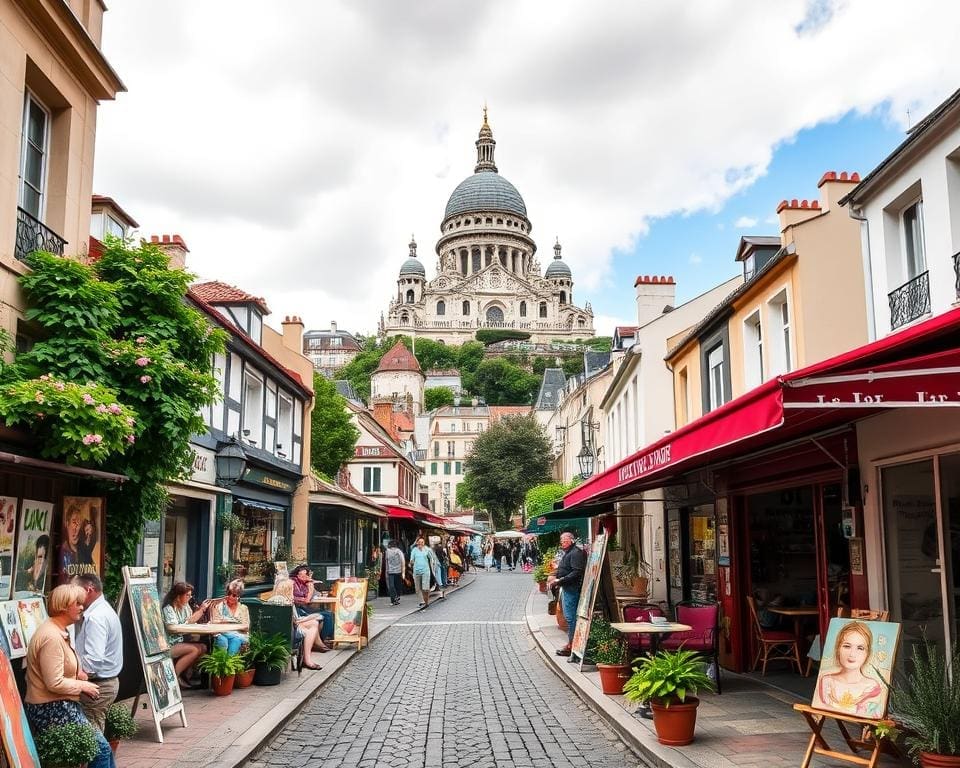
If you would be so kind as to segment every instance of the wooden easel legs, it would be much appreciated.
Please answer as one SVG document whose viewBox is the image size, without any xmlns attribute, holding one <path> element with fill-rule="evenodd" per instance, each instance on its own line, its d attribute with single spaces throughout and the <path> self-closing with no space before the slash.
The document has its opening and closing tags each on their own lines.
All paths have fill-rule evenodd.
<svg viewBox="0 0 960 768">
<path fill-rule="evenodd" d="M 814 754 L 819 755 L 833 759 L 874 768 L 877 764 L 881 753 L 887 741 L 883 739 L 874 738 L 869 741 L 862 739 L 854 739 L 850 734 L 843 720 L 831 718 L 827 716 L 804 711 L 802 713 L 812 732 L 801 768 L 809 767 Z M 841 734 L 852 754 L 832 750 L 823 737 L 822 732 L 824 726 L 829 719 L 836 722 Z M 869 750 L 869 757 L 862 757 L 857 753 L 861 750 Z"/>
</svg>

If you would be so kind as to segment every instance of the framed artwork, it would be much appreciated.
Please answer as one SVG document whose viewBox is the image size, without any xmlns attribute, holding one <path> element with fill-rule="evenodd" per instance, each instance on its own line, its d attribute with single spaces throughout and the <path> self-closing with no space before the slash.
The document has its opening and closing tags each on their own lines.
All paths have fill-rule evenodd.
<svg viewBox="0 0 960 768">
<path fill-rule="evenodd" d="M 601 571 L 604 566 L 607 544 L 607 537 L 605 533 L 600 533 L 594 539 L 588 556 L 576 614 L 577 616 L 573 639 L 571 645 L 571 655 L 578 658 L 582 668 L 588 642 L 595 601 L 600 581 Z"/>
<path fill-rule="evenodd" d="M 6 764 L 13 768 L 40 768 L 40 761 L 26 717 L 10 662 L 6 655 L 0 651 L 0 737 L 3 743 L 3 754 L 6 759 Z"/>
<path fill-rule="evenodd" d="M 172 659 L 168 657 L 164 657 L 156 661 L 146 664 L 145 668 L 148 693 L 155 712 L 161 715 L 167 710 L 180 704 L 181 700 L 180 690 L 175 679 L 175 670 Z"/>
<path fill-rule="evenodd" d="M 86 573 L 93 573 L 100 575 L 100 566 L 102 549 L 103 523 L 102 514 L 104 499 L 97 497 L 81 497 L 65 496 L 63 500 L 63 513 L 58 560 L 59 583 L 67 583 L 73 576 Z"/>
<path fill-rule="evenodd" d="M 17 543 L 17 551 L 13 597 L 25 597 L 44 594 L 46 590 L 51 548 L 50 537 L 54 505 L 49 502 L 24 499 L 21 504 L 20 521 Z"/>
<path fill-rule="evenodd" d="M 10 598 L 13 586 L 14 550 L 14 541 L 16 533 L 16 524 L 18 500 L 12 497 L 0 496 L 0 600 L 6 600 Z"/>
<path fill-rule="evenodd" d="M 130 584 L 129 591 L 133 616 L 140 629 L 140 635 L 143 641 L 143 650 L 146 657 L 153 656 L 170 650 L 162 617 L 161 604 L 155 584 Z"/>
<path fill-rule="evenodd" d="M 363 617 L 366 599 L 367 587 L 366 578 L 353 582 L 341 582 L 337 589 L 337 601 L 335 605 L 334 643 L 357 643 L 359 648 L 362 641 Z"/>
<path fill-rule="evenodd" d="M 881 719 L 886 716 L 890 682 L 900 637 L 900 624 L 847 618 L 832 618 L 824 642 L 820 670 L 812 701 L 814 708 L 874 719 Z"/>
<path fill-rule="evenodd" d="M 24 657 L 26 653 L 27 645 L 24 639 L 16 601 L 0 602 L 0 628 L 6 637 L 6 644 L 9 649 L 9 658 L 14 659 Z"/>
<path fill-rule="evenodd" d="M 43 597 L 33 597 L 31 598 L 22 598 L 16 601 L 17 609 L 22 630 L 24 643 L 28 646 L 34 634 L 39 627 L 48 617 Z"/>
</svg>

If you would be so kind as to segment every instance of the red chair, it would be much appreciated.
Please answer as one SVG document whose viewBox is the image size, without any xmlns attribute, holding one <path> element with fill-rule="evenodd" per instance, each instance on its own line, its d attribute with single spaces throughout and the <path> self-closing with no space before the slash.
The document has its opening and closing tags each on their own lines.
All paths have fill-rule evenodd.
<svg viewBox="0 0 960 768">
<path fill-rule="evenodd" d="M 671 634 L 661 641 L 660 648 L 670 650 L 682 649 L 696 652 L 712 663 L 716 672 L 717 694 L 721 693 L 718 638 L 719 612 L 719 603 L 710 603 L 681 602 L 676 605 L 676 622 L 691 626 L 691 630 Z"/>
<path fill-rule="evenodd" d="M 658 605 L 638 602 L 625 605 L 622 610 L 624 622 L 649 622 L 651 616 L 664 616 L 663 610 Z M 627 634 L 628 649 L 635 655 L 648 654 L 652 647 L 650 636 L 633 633 Z"/>
<path fill-rule="evenodd" d="M 799 638 L 795 633 L 787 631 L 766 629 L 761 626 L 758 615 L 755 598 L 746 595 L 746 600 L 752 620 L 756 649 L 756 653 L 751 669 L 755 670 L 762 659 L 762 669 L 761 674 L 765 676 L 766 667 L 769 661 L 783 660 L 796 665 L 798 674 L 803 676 L 799 650 Z"/>
</svg>

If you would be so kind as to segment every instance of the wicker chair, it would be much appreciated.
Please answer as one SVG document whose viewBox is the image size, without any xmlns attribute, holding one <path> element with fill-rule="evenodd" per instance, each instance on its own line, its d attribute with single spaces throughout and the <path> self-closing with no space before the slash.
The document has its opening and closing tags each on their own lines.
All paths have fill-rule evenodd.
<svg viewBox="0 0 960 768">
<path fill-rule="evenodd" d="M 768 662 L 783 660 L 796 665 L 798 674 L 803 675 L 803 669 L 800 658 L 799 643 L 799 637 L 794 633 L 789 631 L 764 629 L 760 624 L 755 599 L 748 595 L 746 599 L 751 616 L 757 650 L 751 669 L 755 670 L 762 659 L 762 669 L 761 674 L 765 675 Z"/>
</svg>

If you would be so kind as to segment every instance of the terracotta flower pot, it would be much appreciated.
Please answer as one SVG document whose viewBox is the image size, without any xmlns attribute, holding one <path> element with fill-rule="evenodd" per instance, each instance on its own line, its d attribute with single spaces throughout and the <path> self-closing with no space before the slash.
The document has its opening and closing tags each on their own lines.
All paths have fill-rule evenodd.
<svg viewBox="0 0 960 768">
<path fill-rule="evenodd" d="M 231 694 L 234 686 L 235 679 L 235 675 L 221 676 L 211 675 L 211 686 L 214 694 L 218 696 L 225 696 Z"/>
<path fill-rule="evenodd" d="M 558 626 L 561 630 L 566 631 L 568 628 L 568 623 L 563 613 L 562 606 L 558 605 L 556 612 L 556 618 Z"/>
<path fill-rule="evenodd" d="M 234 685 L 235 688 L 243 688 L 250 687 L 253 683 L 255 672 L 255 668 L 251 668 L 237 674 Z"/>
<path fill-rule="evenodd" d="M 920 764 L 922 768 L 960 768 L 960 756 L 951 756 L 941 755 L 933 753 L 920 752 Z"/>
<path fill-rule="evenodd" d="M 545 581 L 536 582 L 538 583 L 538 588 L 540 593 L 546 593 L 546 583 Z"/>
<path fill-rule="evenodd" d="M 116 756 L 120 742 L 119 738 L 108 742 L 111 748 L 113 754 Z"/>
<path fill-rule="evenodd" d="M 621 665 L 611 665 L 598 663 L 597 665 L 600 675 L 601 688 L 603 693 L 609 695 L 622 695 L 624 685 L 631 675 L 630 666 L 625 664 Z"/>
<path fill-rule="evenodd" d="M 697 710 L 699 699 L 687 695 L 685 702 L 672 701 L 669 707 L 655 701 L 651 701 L 655 729 L 660 743 L 669 746 L 683 746 L 691 743 L 694 739 Z"/>
</svg>

